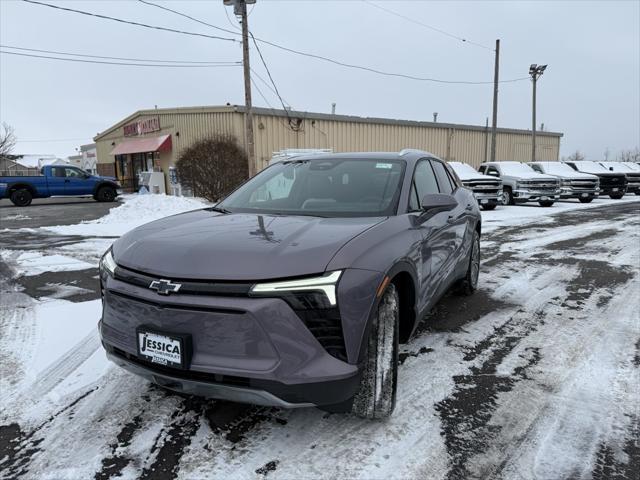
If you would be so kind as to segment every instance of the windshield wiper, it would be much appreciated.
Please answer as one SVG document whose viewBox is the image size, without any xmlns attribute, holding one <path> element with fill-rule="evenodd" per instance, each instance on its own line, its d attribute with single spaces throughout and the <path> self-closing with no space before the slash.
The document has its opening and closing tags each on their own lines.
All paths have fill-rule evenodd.
<svg viewBox="0 0 640 480">
<path fill-rule="evenodd" d="M 209 207 L 207 210 L 213 211 L 225 214 L 229 214 L 232 213 L 231 211 L 223 207 L 213 206 L 214 207 Z"/>
</svg>

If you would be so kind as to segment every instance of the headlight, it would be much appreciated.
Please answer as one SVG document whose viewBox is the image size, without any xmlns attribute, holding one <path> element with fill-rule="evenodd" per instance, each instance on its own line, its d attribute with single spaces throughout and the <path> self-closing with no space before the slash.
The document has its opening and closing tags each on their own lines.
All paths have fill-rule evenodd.
<svg viewBox="0 0 640 480">
<path fill-rule="evenodd" d="M 99 265 L 99 269 L 101 278 L 104 278 L 104 274 L 107 274 L 112 277 L 114 276 L 116 267 L 117 267 L 116 263 L 113 257 L 111 249 L 109 249 L 103 256 L 100 261 Z"/>
<path fill-rule="evenodd" d="M 336 285 L 341 275 L 342 271 L 328 272 L 321 276 L 296 280 L 285 281 L 264 283 L 254 284 L 250 291 L 251 294 L 267 295 L 272 294 L 280 294 L 289 292 L 308 291 L 322 291 L 326 296 L 330 305 L 334 306 L 337 304 L 336 293 Z"/>
</svg>

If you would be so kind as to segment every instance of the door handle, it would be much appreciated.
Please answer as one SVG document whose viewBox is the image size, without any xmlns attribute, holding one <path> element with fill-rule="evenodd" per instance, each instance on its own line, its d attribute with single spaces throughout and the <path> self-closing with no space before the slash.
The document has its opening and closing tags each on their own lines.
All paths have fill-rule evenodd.
<svg viewBox="0 0 640 480">
<path fill-rule="evenodd" d="M 455 223 L 456 220 L 453 215 L 449 215 L 447 219 L 447 222 L 450 223 Z"/>
<path fill-rule="evenodd" d="M 71 181 L 67 179 L 66 180 L 65 178 L 64 183 L 68 183 Z"/>
</svg>

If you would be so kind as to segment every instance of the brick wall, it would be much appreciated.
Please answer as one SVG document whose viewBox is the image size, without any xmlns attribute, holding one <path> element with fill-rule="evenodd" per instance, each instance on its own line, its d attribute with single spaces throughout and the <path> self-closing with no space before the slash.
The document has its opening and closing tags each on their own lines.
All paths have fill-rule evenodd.
<svg viewBox="0 0 640 480">
<path fill-rule="evenodd" d="M 115 163 L 98 163 L 96 164 L 98 175 L 105 176 L 115 177 L 116 176 L 115 167 Z"/>
</svg>

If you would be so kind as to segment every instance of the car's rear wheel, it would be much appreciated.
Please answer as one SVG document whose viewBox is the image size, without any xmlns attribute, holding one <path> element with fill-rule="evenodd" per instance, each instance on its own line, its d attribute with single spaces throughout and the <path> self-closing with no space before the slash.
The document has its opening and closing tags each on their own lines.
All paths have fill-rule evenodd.
<svg viewBox="0 0 640 480">
<path fill-rule="evenodd" d="M 395 407 L 397 383 L 399 324 L 399 297 L 394 284 L 390 283 L 387 287 L 381 299 L 369 334 L 367 355 L 359 389 L 354 397 L 352 411 L 357 416 L 370 419 L 380 419 L 390 417 Z"/>
<path fill-rule="evenodd" d="M 30 205 L 33 197 L 30 191 L 25 188 L 24 188 L 13 191 L 10 197 L 11 202 L 16 206 L 23 207 Z"/>
<path fill-rule="evenodd" d="M 465 276 L 458 284 L 457 292 L 463 295 L 472 295 L 477 289 L 480 265 L 480 236 L 478 231 L 474 231 L 468 268 Z"/>
<path fill-rule="evenodd" d="M 556 202 L 552 201 L 538 201 L 539 205 L 543 207 L 550 207 Z"/>
<path fill-rule="evenodd" d="M 112 187 L 107 186 L 103 186 L 96 192 L 95 199 L 100 202 L 112 202 L 116 199 L 117 194 L 116 190 Z"/>
<path fill-rule="evenodd" d="M 594 198 L 593 197 L 590 197 L 586 198 L 579 198 L 579 201 L 582 203 L 588 203 L 592 202 Z"/>
</svg>

